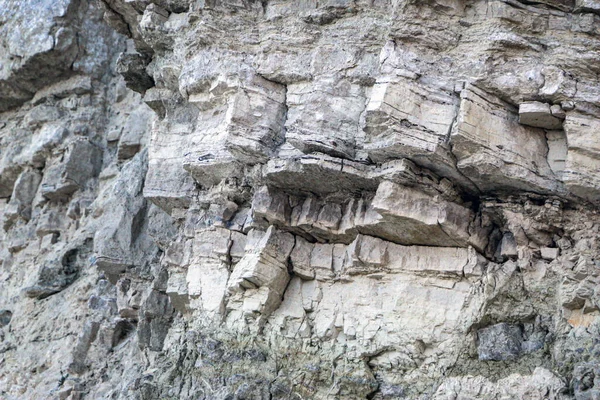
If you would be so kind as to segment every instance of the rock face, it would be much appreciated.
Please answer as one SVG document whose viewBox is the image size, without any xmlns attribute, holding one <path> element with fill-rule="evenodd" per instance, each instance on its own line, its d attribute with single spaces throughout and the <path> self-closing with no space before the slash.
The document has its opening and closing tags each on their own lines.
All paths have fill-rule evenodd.
<svg viewBox="0 0 600 400">
<path fill-rule="evenodd" d="M 157 0 L 94 0 L 22 1 L 0 0 L 0 399 L 38 399 L 597 399 L 600 395 L 600 215 L 600 66 L 600 2 L 593 0 L 428 0 L 227 1 Z"/>
</svg>

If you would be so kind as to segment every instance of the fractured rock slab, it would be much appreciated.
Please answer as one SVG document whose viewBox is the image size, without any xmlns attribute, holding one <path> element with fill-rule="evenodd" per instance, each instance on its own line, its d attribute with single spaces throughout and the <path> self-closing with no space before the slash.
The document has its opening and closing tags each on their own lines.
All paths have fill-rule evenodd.
<svg viewBox="0 0 600 400">
<path fill-rule="evenodd" d="M 73 283 L 78 277 L 82 269 L 88 265 L 92 245 L 91 240 L 86 240 L 84 244 L 73 245 L 69 248 L 60 248 L 54 251 L 52 256 L 39 268 L 34 285 L 22 289 L 26 296 L 38 299 L 43 299 L 65 289 Z"/>
<path fill-rule="evenodd" d="M 27 221 L 31 218 L 32 207 L 32 203 L 37 192 L 40 183 L 42 179 L 40 172 L 36 170 L 23 171 L 17 180 L 10 200 L 4 212 L 5 222 L 5 228 L 7 223 L 12 224 L 17 217 L 20 217 Z"/>
<path fill-rule="evenodd" d="M 52 200 L 64 199 L 73 194 L 76 190 L 84 188 L 88 180 L 94 177 L 98 174 L 101 160 L 99 147 L 84 139 L 76 139 L 69 147 L 65 155 L 62 160 L 56 160 L 54 164 L 50 166 L 44 175 L 41 185 L 41 191 L 43 196 Z"/>
<path fill-rule="evenodd" d="M 266 161 L 273 156 L 273 152 L 284 141 L 284 124 L 286 116 L 286 90 L 284 86 L 269 81 L 255 74 L 248 73 L 241 86 L 234 95 L 230 103 L 227 116 L 227 149 L 240 161 L 252 164 Z"/>
<path fill-rule="evenodd" d="M 332 82 L 332 78 L 328 77 L 321 81 L 317 80 L 313 82 L 288 85 L 287 99 L 288 111 L 286 123 L 286 140 L 305 154 L 319 152 L 342 158 L 353 159 L 356 151 L 356 139 L 359 135 L 359 119 L 365 105 L 365 95 L 363 87 L 346 81 Z"/>
<path fill-rule="evenodd" d="M 97 264 L 100 270 L 104 271 L 113 281 L 117 280 L 118 275 L 125 271 L 128 267 L 135 265 L 136 261 L 133 255 L 136 241 L 141 232 L 141 226 L 147 211 L 147 201 L 141 196 L 146 169 L 145 165 L 147 156 L 145 152 L 137 155 L 122 169 L 119 179 L 100 196 L 98 207 L 103 213 L 100 219 L 100 226 L 95 233 L 94 250 Z M 107 203 L 111 198 L 119 200 Z"/>
<path fill-rule="evenodd" d="M 456 156 L 458 169 L 466 175 L 481 190 L 485 192 L 511 191 L 516 189 L 543 193 L 564 191 L 560 183 L 555 179 L 546 159 L 548 147 L 544 131 L 536 128 L 528 128 L 518 123 L 516 111 L 512 106 L 472 85 L 461 92 L 461 104 L 456 123 L 451 136 L 452 152 Z"/>
<path fill-rule="evenodd" d="M 359 235 L 354 242 L 347 246 L 347 254 L 344 272 L 351 275 L 381 272 L 394 273 L 407 272 L 418 274 L 438 276 L 462 277 L 466 268 L 472 263 L 477 263 L 477 258 L 474 251 L 465 248 L 451 247 L 404 246 L 389 242 L 381 239 L 363 235 Z"/>
<path fill-rule="evenodd" d="M 247 246 L 252 246 L 253 250 L 249 251 L 236 265 L 227 284 L 229 293 L 237 293 L 242 295 L 243 309 L 244 313 L 257 313 L 265 317 L 271 314 L 279 305 L 288 282 L 290 278 L 287 269 L 288 258 L 294 246 L 294 238 L 291 234 L 278 231 L 272 225 L 254 246 L 250 241 Z"/>
<path fill-rule="evenodd" d="M 323 154 L 316 153 L 296 158 L 284 159 L 271 159 L 267 164 L 265 173 L 268 185 L 299 191 L 311 191 L 324 195 L 356 189 L 375 189 L 377 182 L 371 179 L 369 169 L 361 163 L 349 161 Z"/>
<path fill-rule="evenodd" d="M 540 102 L 527 102 L 519 104 L 519 122 L 520 124 L 552 130 L 557 130 L 562 128 L 562 121 L 563 120 L 554 115 L 561 115 L 559 110 L 551 110 L 551 106 L 549 104 Z"/>
<path fill-rule="evenodd" d="M 35 92 L 43 87 L 59 80 L 65 71 L 69 71 L 78 54 L 77 30 L 65 23 L 77 18 L 76 8 L 71 0 L 45 0 L 35 3 L 3 2 L 2 22 L 0 26 L 0 37 L 4 38 L 3 50 L 0 56 L 0 64 L 4 65 L 0 73 L 0 112 L 19 105 L 32 98 Z"/>
<path fill-rule="evenodd" d="M 469 226 L 474 220 L 475 216 L 470 209 L 426 194 L 416 189 L 401 186 L 385 180 L 379 185 L 371 206 L 373 211 L 367 211 L 363 221 L 358 228 L 362 232 L 381 237 L 394 242 L 404 244 L 415 244 L 439 246 L 455 246 L 466 247 L 470 239 Z"/>
<path fill-rule="evenodd" d="M 382 79 L 374 85 L 365 114 L 364 130 L 367 134 L 365 148 L 373 162 L 382 162 L 400 158 L 407 158 L 444 176 L 452 176 L 458 178 L 448 144 L 449 133 L 455 118 L 459 100 L 455 95 L 430 88 L 416 82 L 405 79 Z"/>
<path fill-rule="evenodd" d="M 563 180 L 568 189 L 576 195 L 592 201 L 598 201 L 600 197 L 600 140 L 598 134 L 600 127 L 600 123 L 598 119 L 574 112 L 569 112 L 565 121 L 565 132 L 568 145 L 565 167 L 563 174 Z"/>
</svg>

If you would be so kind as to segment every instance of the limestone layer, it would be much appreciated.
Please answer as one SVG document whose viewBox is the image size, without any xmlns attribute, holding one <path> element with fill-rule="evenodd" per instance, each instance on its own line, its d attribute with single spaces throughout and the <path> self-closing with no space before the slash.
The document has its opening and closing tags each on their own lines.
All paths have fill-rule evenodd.
<svg viewBox="0 0 600 400">
<path fill-rule="evenodd" d="M 0 0 L 0 399 L 223 399 L 561 399 L 592 400 L 600 397 L 600 0 L 25 0 Z"/>
</svg>

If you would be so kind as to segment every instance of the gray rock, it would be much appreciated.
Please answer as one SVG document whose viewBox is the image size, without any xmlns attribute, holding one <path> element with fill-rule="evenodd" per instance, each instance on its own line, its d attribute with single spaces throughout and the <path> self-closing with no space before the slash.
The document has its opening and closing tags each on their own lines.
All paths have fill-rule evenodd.
<svg viewBox="0 0 600 400">
<path fill-rule="evenodd" d="M 81 270 L 87 267 L 88 259 L 91 254 L 91 249 L 92 245 L 91 240 L 87 240 L 84 244 L 58 252 L 56 259 L 52 259 L 40 267 L 37 275 L 36 284 L 23 289 L 26 296 L 39 299 L 43 299 L 63 290 L 72 284 L 79 276 Z"/>
<path fill-rule="evenodd" d="M 0 310 L 0 327 L 4 327 L 8 325 L 10 322 L 12 318 L 13 314 L 10 310 Z"/>
<path fill-rule="evenodd" d="M 189 399 L 528 398 L 560 400 L 598 398 L 599 240 L 599 73 L 600 17 L 596 0 L 475 1 L 309 0 L 302 1 L 184 0 L 20 1 L 0 0 L 0 220 L 0 394 L 0 398 Z M 479 329 L 475 343 L 464 339 L 475 326 Z"/>
<path fill-rule="evenodd" d="M 576 400 L 591 400 L 600 398 L 600 391 L 599 387 L 600 383 L 598 376 L 600 372 L 600 368 L 597 363 L 583 363 L 576 366 L 573 371 L 573 378 L 571 384 L 573 388 L 575 397 Z"/>
<path fill-rule="evenodd" d="M 149 62 L 148 58 L 140 54 L 122 53 L 117 62 L 117 70 L 125 79 L 128 88 L 135 91 L 143 94 L 148 89 L 154 86 L 154 82 L 151 76 L 147 75 L 146 68 Z"/>
<path fill-rule="evenodd" d="M 88 180 L 92 178 L 98 174 L 101 161 L 100 150 L 97 146 L 84 139 L 76 139 L 71 143 L 64 156 L 59 159 L 54 160 L 54 163 L 48 167 L 41 184 L 41 191 L 43 196 L 51 200 L 59 200 L 67 198 L 79 189 L 84 188 Z"/>
<path fill-rule="evenodd" d="M 0 112 L 19 105 L 32 98 L 35 91 L 60 79 L 62 74 L 69 69 L 76 57 L 78 52 L 75 27 L 78 17 L 76 8 L 70 0 L 59 1 L 44 1 L 40 3 L 18 3 L 10 1 L 3 1 L 2 7 L 3 11 L 0 15 L 0 35 L 3 39 L 3 46 L 6 50 L 0 57 L 0 63 L 4 66 L 0 74 Z"/>
<path fill-rule="evenodd" d="M 82 374 L 86 368 L 86 357 L 91 345 L 96 339 L 100 325 L 97 321 L 87 321 L 77 339 L 77 342 L 72 352 L 72 361 L 69 365 L 69 371 L 76 374 Z"/>
<path fill-rule="evenodd" d="M 14 222 L 17 217 L 20 217 L 27 221 L 30 220 L 32 211 L 32 204 L 42 178 L 41 174 L 36 170 L 29 170 L 21 173 L 18 178 L 13 189 L 13 193 L 10 200 L 7 205 L 7 208 L 4 212 L 4 226 L 6 230 Z"/>
<path fill-rule="evenodd" d="M 477 330 L 478 350 L 478 355 L 480 360 L 489 361 L 493 361 L 512 360 L 518 358 L 522 352 L 522 332 L 519 326 L 506 323 L 501 323 Z"/>
</svg>

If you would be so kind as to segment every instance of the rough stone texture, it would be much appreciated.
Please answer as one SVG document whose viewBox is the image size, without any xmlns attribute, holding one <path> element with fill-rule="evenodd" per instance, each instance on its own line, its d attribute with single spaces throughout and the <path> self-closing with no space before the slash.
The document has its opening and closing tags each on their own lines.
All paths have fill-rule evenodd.
<svg viewBox="0 0 600 400">
<path fill-rule="evenodd" d="M 562 119 L 564 119 L 564 113 L 559 105 L 553 105 L 552 107 L 558 106 L 552 110 L 550 105 L 546 103 L 536 102 L 526 102 L 519 105 L 519 123 L 535 127 L 538 127 L 550 130 L 562 129 Z M 555 115 L 559 115 L 563 118 L 559 118 Z"/>
<path fill-rule="evenodd" d="M 600 397 L 600 215 L 600 80 L 600 2 L 593 0 L 374 0 L 283 1 L 101 0 L 23 1 L 0 0 L 0 399 L 270 399 L 595 399 Z"/>
</svg>

